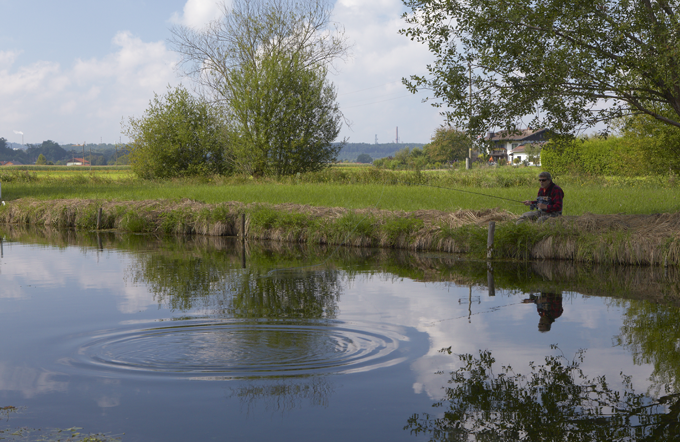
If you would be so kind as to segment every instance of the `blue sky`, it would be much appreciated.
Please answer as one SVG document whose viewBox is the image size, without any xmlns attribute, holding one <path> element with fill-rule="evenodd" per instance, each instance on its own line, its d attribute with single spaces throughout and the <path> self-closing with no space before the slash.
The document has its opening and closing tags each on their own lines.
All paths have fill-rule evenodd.
<svg viewBox="0 0 680 442">
<path fill-rule="evenodd" d="M 0 31 L 0 136 L 11 142 L 24 143 L 39 143 L 48 139 L 63 143 L 112 143 L 127 140 L 121 133 L 121 120 L 142 115 L 154 93 L 164 94 L 168 85 L 190 84 L 175 68 L 178 57 L 167 42 L 170 27 L 179 24 L 198 27 L 220 16 L 216 0 L 85 1 L 81 0 L 0 0 L 0 16 L 4 17 Z M 443 121 L 435 108 L 421 102 L 424 95 L 410 95 L 401 83 L 401 77 L 425 73 L 425 66 L 432 59 L 425 48 L 396 33 L 404 25 L 400 17 L 404 9 L 400 0 L 337 0 L 333 19 L 345 27 L 347 37 L 353 44 L 351 59 L 338 64 L 339 72 L 330 77 L 337 87 L 341 108 L 351 125 L 342 129 L 341 136 L 352 142 L 373 143 L 376 135 L 381 143 L 394 141 L 397 125 L 401 142 L 426 142 Z"/>
</svg>

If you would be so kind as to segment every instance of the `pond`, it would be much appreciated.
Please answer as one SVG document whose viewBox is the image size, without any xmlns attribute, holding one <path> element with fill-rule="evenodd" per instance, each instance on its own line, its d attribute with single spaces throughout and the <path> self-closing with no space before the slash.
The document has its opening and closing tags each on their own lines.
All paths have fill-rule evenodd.
<svg viewBox="0 0 680 442">
<path fill-rule="evenodd" d="M 680 409 L 680 281 L 676 269 L 579 266 L 563 262 L 475 262 L 444 254 L 421 254 L 386 250 L 308 247 L 271 243 L 244 243 L 232 238 L 187 237 L 176 238 L 0 227 L 0 440 L 78 440 L 96 432 L 102 440 L 144 441 L 235 440 L 319 441 L 540 440 L 669 440 L 678 437 Z"/>
</svg>

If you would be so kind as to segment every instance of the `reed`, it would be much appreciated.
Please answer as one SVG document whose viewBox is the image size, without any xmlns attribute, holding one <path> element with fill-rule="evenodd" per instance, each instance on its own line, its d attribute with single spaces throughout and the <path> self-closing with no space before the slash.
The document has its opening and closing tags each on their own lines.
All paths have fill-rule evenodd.
<svg viewBox="0 0 680 442">
<path fill-rule="evenodd" d="M 209 204 L 187 199 L 175 201 L 43 200 L 18 200 L 0 207 L 0 223 L 94 230 L 97 226 L 97 214 L 100 207 L 103 212 L 101 228 L 137 233 L 189 235 L 233 236 L 237 234 L 240 215 L 245 214 L 247 218 L 246 229 L 248 238 L 297 243 L 339 245 L 464 253 L 483 260 L 486 250 L 486 230 L 490 221 L 496 222 L 495 258 L 503 259 L 558 259 L 596 263 L 646 265 L 680 265 L 680 214 L 634 215 L 591 215 L 552 219 L 542 224 L 514 224 L 515 214 L 497 209 L 445 211 L 423 210 L 410 212 L 382 210 L 374 208 L 352 209 L 291 204 L 274 205 L 262 203 L 245 204 L 237 202 Z"/>
</svg>

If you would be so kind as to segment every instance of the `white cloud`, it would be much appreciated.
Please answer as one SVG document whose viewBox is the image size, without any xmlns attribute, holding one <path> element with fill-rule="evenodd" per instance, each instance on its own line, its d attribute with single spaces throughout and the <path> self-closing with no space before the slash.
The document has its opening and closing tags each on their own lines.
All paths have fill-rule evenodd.
<svg viewBox="0 0 680 442">
<path fill-rule="evenodd" d="M 12 51 L 0 51 L 0 65 L 7 67 L 10 67 L 14 62 L 18 56 L 19 56 L 20 52 Z"/>
<path fill-rule="evenodd" d="M 342 135 L 355 142 L 373 142 L 375 134 L 381 143 L 393 141 L 396 137 L 395 130 L 399 125 L 400 139 L 407 142 L 428 142 L 431 134 L 443 121 L 437 110 L 421 102 L 424 95 L 411 95 L 402 83 L 402 78 L 424 73 L 426 65 L 433 59 L 425 46 L 413 42 L 397 32 L 406 24 L 400 19 L 404 5 L 398 0 L 376 0 L 368 3 L 357 0 L 338 0 L 334 10 L 334 20 L 345 26 L 347 37 L 353 42 L 352 57 L 344 66 L 340 65 L 340 73 L 330 79 L 338 86 L 338 100 L 346 117 L 353 123 L 351 129 L 344 129 Z"/>
<path fill-rule="evenodd" d="M 207 0 L 188 0 L 184 6 L 182 15 L 175 12 L 170 19 L 172 23 L 186 26 L 194 28 L 199 28 L 220 17 L 221 13 L 221 5 L 225 4 L 230 5 L 229 1 Z"/>
<path fill-rule="evenodd" d="M 13 128 L 21 126 L 27 143 L 37 143 L 50 139 L 63 143 L 81 141 L 98 142 L 102 136 L 105 142 L 115 142 L 119 139 L 121 119 L 134 115 L 138 116 L 143 113 L 154 93 L 164 93 L 168 85 L 178 84 L 175 68 L 177 55 L 167 48 L 164 42 L 145 42 L 128 32 L 120 32 L 113 37 L 114 51 L 101 57 L 84 60 L 77 59 L 71 69 L 66 69 L 58 63 L 43 61 L 13 69 L 7 66 L 0 68 L 0 99 L 4 104 L 0 109 L 0 134 L 10 134 Z M 0 59 L 15 60 L 18 54 L 2 52 Z"/>
</svg>

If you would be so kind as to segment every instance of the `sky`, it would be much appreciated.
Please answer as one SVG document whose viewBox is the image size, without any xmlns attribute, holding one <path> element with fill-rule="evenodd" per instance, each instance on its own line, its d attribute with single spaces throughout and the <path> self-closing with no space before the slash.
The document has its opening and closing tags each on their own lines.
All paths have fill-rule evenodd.
<svg viewBox="0 0 680 442">
<path fill-rule="evenodd" d="M 121 122 L 131 117 L 140 118 L 155 93 L 162 95 L 171 87 L 182 83 L 190 87 L 191 80 L 184 78 L 176 68 L 178 57 L 168 42 L 172 25 L 199 27 L 219 17 L 219 0 L 119 0 L 112 2 L 84 0 L 0 0 L 0 14 L 4 19 L 0 31 L 0 136 L 14 143 L 40 143 L 48 139 L 63 144 L 126 142 L 126 137 L 121 132 Z M 445 123 L 438 110 L 423 102 L 425 93 L 411 94 L 402 83 L 402 77 L 426 73 L 426 65 L 433 60 L 426 47 L 398 34 L 398 30 L 406 26 L 400 16 L 405 10 L 401 0 L 336 0 L 332 19 L 343 26 L 352 46 L 349 60 L 337 62 L 338 71 L 328 77 L 337 86 L 339 106 L 349 124 L 343 126 L 340 137 L 352 142 L 379 143 L 395 142 L 398 127 L 399 141 L 406 143 L 427 143 L 437 127 Z"/>
</svg>

